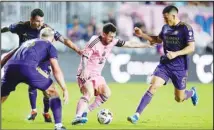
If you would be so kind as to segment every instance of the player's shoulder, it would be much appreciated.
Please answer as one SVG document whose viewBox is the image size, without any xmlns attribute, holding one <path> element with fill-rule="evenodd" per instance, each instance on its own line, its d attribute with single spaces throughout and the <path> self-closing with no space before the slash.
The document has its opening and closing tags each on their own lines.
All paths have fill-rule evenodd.
<svg viewBox="0 0 214 130">
<path fill-rule="evenodd" d="M 192 30 L 192 29 L 191 25 L 185 22 L 181 21 L 179 24 L 179 26 L 183 28 L 188 30 Z"/>
<path fill-rule="evenodd" d="M 16 23 L 15 22 L 16 26 L 21 26 L 25 27 L 30 26 L 30 21 L 20 21 Z"/>
<path fill-rule="evenodd" d="M 93 35 L 90 39 L 88 43 L 87 47 L 94 48 L 92 47 L 97 46 L 95 45 L 101 41 L 101 36 L 95 35 Z"/>
<path fill-rule="evenodd" d="M 97 35 L 93 35 L 92 37 L 91 35 L 90 42 L 91 42 L 95 40 L 98 40 L 99 38 L 99 36 Z"/>
</svg>

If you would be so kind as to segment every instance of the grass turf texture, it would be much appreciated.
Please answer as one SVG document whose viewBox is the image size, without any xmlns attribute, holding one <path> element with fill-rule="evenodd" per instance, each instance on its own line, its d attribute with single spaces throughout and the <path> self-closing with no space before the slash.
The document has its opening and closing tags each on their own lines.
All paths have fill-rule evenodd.
<svg viewBox="0 0 214 130">
<path fill-rule="evenodd" d="M 76 83 L 68 83 L 67 86 L 69 90 L 70 97 L 69 104 L 63 106 L 63 117 L 62 115 L 63 123 L 67 129 L 213 129 L 213 85 L 211 84 L 188 83 L 188 88 L 195 85 L 198 91 L 199 99 L 199 103 L 196 107 L 191 104 L 191 99 L 182 103 L 177 103 L 174 99 L 174 88 L 171 83 L 159 89 L 153 98 L 151 102 L 140 117 L 138 124 L 132 124 L 127 122 L 126 118 L 134 113 L 138 104 L 140 101 L 143 94 L 145 93 L 148 86 L 147 84 L 139 83 L 129 83 L 125 84 L 109 83 L 109 85 L 112 91 L 112 95 L 108 101 L 99 108 L 92 112 L 88 114 L 89 119 L 88 123 L 83 126 L 72 126 L 71 123 L 75 115 L 76 107 L 80 95 L 79 89 Z M 45 123 L 42 114 L 43 110 L 42 93 L 38 90 L 37 104 L 37 108 L 38 114 L 35 121 L 27 121 L 26 118 L 30 112 L 30 108 L 28 94 L 27 85 L 21 83 L 17 88 L 15 92 L 12 92 L 10 96 L 2 106 L 2 116 L 1 129 L 53 129 L 55 124 Z M 113 114 L 113 120 L 111 124 L 107 125 L 100 125 L 97 120 L 97 112 L 102 108 L 108 108 Z"/>
</svg>

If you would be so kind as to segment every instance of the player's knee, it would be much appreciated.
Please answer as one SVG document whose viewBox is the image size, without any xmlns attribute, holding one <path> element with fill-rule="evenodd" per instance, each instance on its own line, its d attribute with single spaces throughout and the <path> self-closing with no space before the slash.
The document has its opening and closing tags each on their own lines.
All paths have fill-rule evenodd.
<svg viewBox="0 0 214 130">
<path fill-rule="evenodd" d="M 47 97 L 51 98 L 52 97 L 58 97 L 59 95 L 56 89 L 54 88 L 56 87 L 51 87 L 46 90 Z"/>
<path fill-rule="evenodd" d="M 149 92 L 153 94 L 155 94 L 155 93 L 160 86 L 160 85 L 153 83 L 152 83 L 149 89 Z"/>
<path fill-rule="evenodd" d="M 184 98 L 177 96 L 175 96 L 175 100 L 179 103 L 180 103 L 184 101 Z"/>
</svg>

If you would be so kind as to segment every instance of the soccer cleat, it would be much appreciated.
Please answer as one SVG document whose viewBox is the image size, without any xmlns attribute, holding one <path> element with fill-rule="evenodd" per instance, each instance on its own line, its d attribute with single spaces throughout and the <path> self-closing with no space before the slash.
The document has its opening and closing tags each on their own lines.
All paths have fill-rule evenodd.
<svg viewBox="0 0 214 130">
<path fill-rule="evenodd" d="M 35 111 L 31 111 L 31 114 L 26 118 L 29 120 L 35 120 L 36 115 L 37 117 L 37 112 Z"/>
<path fill-rule="evenodd" d="M 47 122 L 52 122 L 51 115 L 48 113 L 43 113 L 44 121 Z"/>
<path fill-rule="evenodd" d="M 197 88 L 193 87 L 190 89 L 194 91 L 194 94 L 191 98 L 193 104 L 195 107 L 198 103 L 198 96 L 196 90 L 196 89 Z"/>
<path fill-rule="evenodd" d="M 65 130 L 67 129 L 63 126 L 61 127 L 55 127 L 55 130 Z"/>
<path fill-rule="evenodd" d="M 139 118 L 138 119 L 137 115 L 135 115 L 127 117 L 127 120 L 132 123 L 135 124 L 136 124 Z"/>
<path fill-rule="evenodd" d="M 72 125 L 76 125 L 80 124 L 80 125 L 84 124 L 88 121 L 87 117 L 77 117 L 72 121 Z"/>
</svg>

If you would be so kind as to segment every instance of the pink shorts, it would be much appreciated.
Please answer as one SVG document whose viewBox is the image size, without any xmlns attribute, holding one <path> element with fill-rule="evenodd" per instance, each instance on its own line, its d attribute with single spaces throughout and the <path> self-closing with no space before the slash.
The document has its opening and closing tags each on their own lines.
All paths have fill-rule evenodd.
<svg viewBox="0 0 214 130">
<path fill-rule="evenodd" d="M 97 76 L 90 78 L 89 81 L 92 81 L 95 92 L 95 97 L 97 92 L 96 91 L 103 89 L 100 87 L 107 87 L 106 81 L 105 80 L 103 76 Z M 78 76 L 77 78 L 78 84 L 80 88 L 80 89 L 84 86 L 85 82 L 83 82 Z"/>
</svg>

